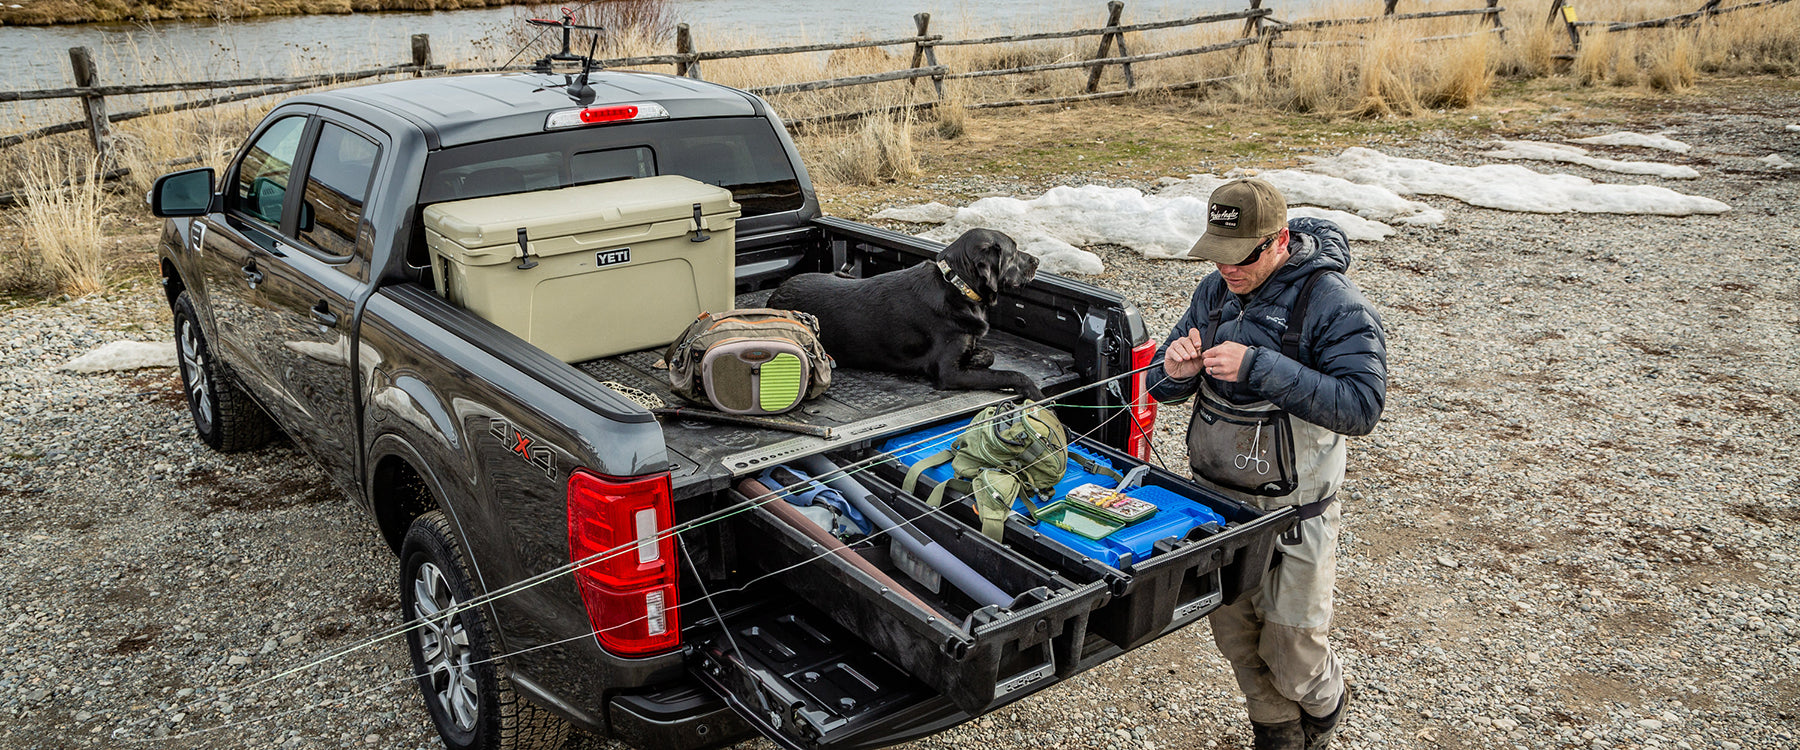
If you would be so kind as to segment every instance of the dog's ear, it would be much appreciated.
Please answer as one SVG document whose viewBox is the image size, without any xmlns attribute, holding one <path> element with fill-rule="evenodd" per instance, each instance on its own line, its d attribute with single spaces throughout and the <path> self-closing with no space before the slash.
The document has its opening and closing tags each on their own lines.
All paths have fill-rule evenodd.
<svg viewBox="0 0 1800 750">
<path fill-rule="evenodd" d="M 984 304 L 996 304 L 1001 288 L 1006 249 L 1002 244 L 1010 242 L 1004 234 L 984 229 L 972 229 L 962 234 L 944 254 L 950 255 L 955 251 L 956 259 L 950 260 L 953 268 L 981 297 Z"/>
</svg>

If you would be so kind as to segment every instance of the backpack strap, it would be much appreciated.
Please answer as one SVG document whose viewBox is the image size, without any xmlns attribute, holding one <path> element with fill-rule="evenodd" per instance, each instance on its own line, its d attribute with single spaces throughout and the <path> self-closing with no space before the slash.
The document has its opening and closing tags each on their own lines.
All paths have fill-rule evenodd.
<svg viewBox="0 0 1800 750">
<path fill-rule="evenodd" d="M 1336 272 L 1330 269 L 1321 269 L 1309 275 L 1300 287 L 1299 293 L 1289 312 L 1289 322 L 1281 337 L 1281 353 L 1288 358 L 1300 362 L 1300 345 L 1303 324 L 1311 302 L 1312 290 L 1316 281 L 1324 275 Z"/>
<path fill-rule="evenodd" d="M 1206 346 L 1212 346 L 1217 340 L 1217 332 L 1221 324 L 1223 312 L 1221 308 L 1214 308 L 1208 312 L 1208 326 L 1203 340 Z"/>
<path fill-rule="evenodd" d="M 910 468 L 903 482 L 901 489 L 905 494 L 917 496 L 916 490 L 920 478 L 924 471 L 951 461 L 954 455 L 954 448 L 947 448 L 935 454 L 920 460 Z M 940 502 L 942 496 L 942 482 L 932 493 Z M 931 505 L 935 507 L 938 503 L 932 501 Z"/>
</svg>

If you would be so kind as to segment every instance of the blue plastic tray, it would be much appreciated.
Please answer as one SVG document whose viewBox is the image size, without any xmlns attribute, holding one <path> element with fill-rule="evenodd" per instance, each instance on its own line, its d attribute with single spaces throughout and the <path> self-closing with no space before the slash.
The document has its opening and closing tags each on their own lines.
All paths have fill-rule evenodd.
<svg viewBox="0 0 1800 750">
<path fill-rule="evenodd" d="M 1165 538 L 1183 536 L 1194 528 L 1209 522 L 1224 526 L 1226 520 L 1208 507 L 1158 486 L 1142 486 L 1125 492 L 1129 496 L 1147 501 L 1159 507 L 1157 514 L 1148 519 L 1125 527 L 1101 540 L 1093 540 L 1046 523 L 1037 524 L 1034 529 L 1073 550 L 1115 568 L 1120 568 L 1123 557 L 1129 553 L 1134 561 L 1148 558 L 1156 542 Z M 908 467 L 949 447 L 971 421 L 961 420 L 888 440 L 880 447 Z M 1115 487 L 1117 480 L 1088 473 L 1071 459 L 1056 490 L 1055 499 L 1060 499 L 1072 488 L 1089 482 Z M 938 483 L 950 478 L 953 471 L 949 462 L 926 470 L 923 475 Z M 1101 465 L 1117 469 L 1111 462 L 1077 444 L 1068 447 Z M 1015 503 L 1014 510 L 1023 515 L 1027 509 L 1022 500 Z"/>
</svg>

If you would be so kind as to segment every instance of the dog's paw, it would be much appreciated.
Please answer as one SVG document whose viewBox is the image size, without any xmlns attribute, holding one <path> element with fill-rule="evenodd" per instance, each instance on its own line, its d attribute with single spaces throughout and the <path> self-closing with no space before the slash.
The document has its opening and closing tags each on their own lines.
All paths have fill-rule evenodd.
<svg viewBox="0 0 1800 750">
<path fill-rule="evenodd" d="M 965 368 L 974 369 L 989 368 L 995 363 L 994 353 L 986 348 L 976 347 L 968 350 L 963 354 L 962 364 Z"/>
</svg>

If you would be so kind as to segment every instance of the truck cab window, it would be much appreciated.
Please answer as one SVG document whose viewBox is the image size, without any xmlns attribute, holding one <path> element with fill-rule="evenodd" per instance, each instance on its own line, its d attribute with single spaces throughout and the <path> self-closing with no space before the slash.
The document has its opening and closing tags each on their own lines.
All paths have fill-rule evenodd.
<svg viewBox="0 0 1800 750">
<path fill-rule="evenodd" d="M 229 207 L 243 214 L 275 227 L 279 227 L 291 172 L 305 128 L 306 116 L 295 116 L 282 119 L 273 124 L 252 144 L 239 164 L 229 198 Z"/>
<path fill-rule="evenodd" d="M 334 257 L 346 257 L 356 254 L 358 227 L 379 151 L 377 144 L 340 126 L 327 122 L 322 125 L 307 175 L 303 195 L 304 205 L 297 236 L 326 255 Z"/>
<path fill-rule="evenodd" d="M 649 177 L 657 174 L 655 157 L 650 148 L 634 147 L 576 153 L 570 158 L 571 184 L 584 184 L 624 179 Z"/>
<path fill-rule="evenodd" d="M 619 179 L 676 174 L 729 189 L 747 217 L 802 208 L 805 198 L 793 166 L 787 162 L 787 152 L 765 119 L 749 117 L 656 121 L 648 123 L 574 129 L 447 148 L 432 154 L 427 164 L 420 204 L 554 188 Z"/>
</svg>

